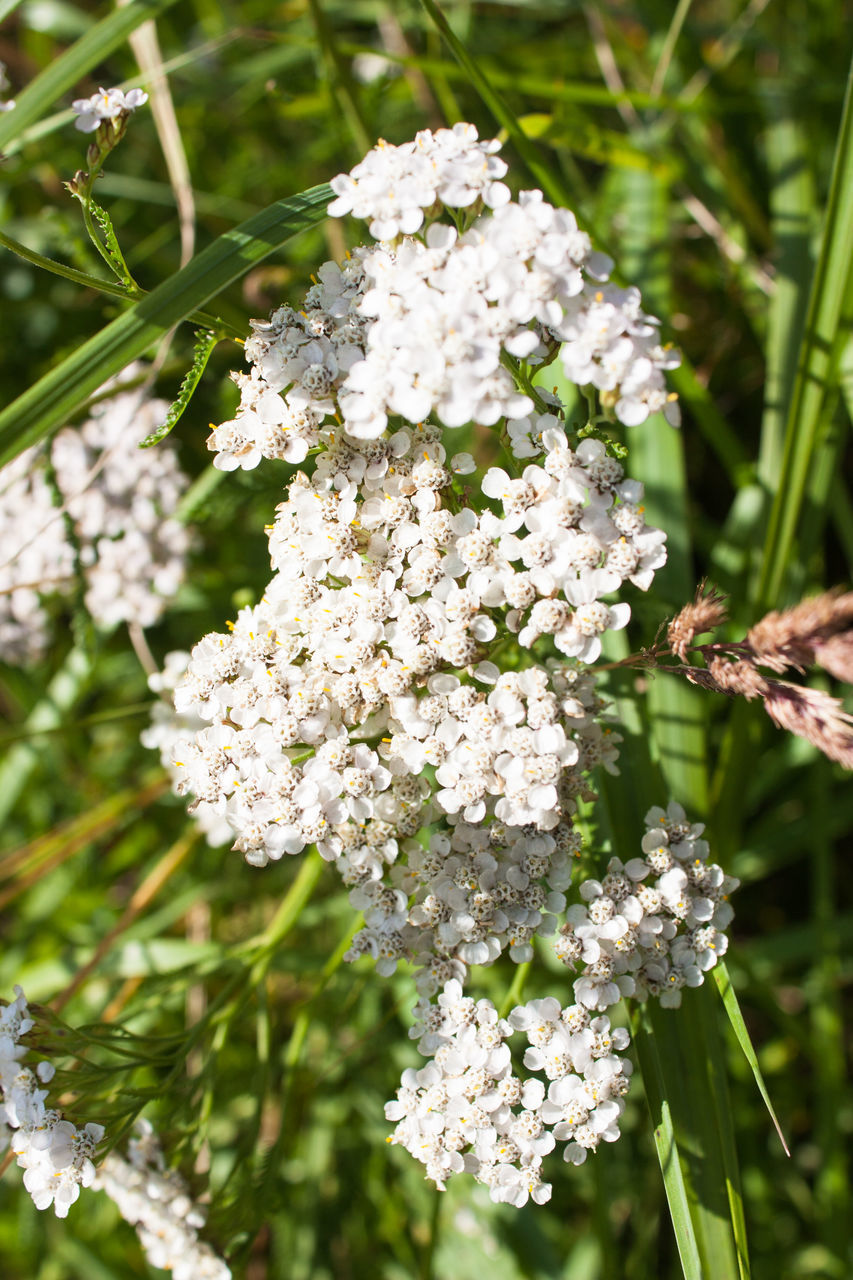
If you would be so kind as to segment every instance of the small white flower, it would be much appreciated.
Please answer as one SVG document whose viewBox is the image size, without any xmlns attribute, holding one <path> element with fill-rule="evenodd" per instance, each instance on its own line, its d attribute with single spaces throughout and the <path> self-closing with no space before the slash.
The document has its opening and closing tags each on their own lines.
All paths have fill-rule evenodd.
<svg viewBox="0 0 853 1280">
<path fill-rule="evenodd" d="M 131 112 L 148 101 L 148 95 L 140 89 L 133 89 L 125 93 L 117 88 L 106 89 L 101 88 L 89 98 L 76 100 L 71 105 L 76 114 L 75 127 L 82 132 L 94 132 L 104 120 L 114 119 L 123 114 Z"/>
</svg>

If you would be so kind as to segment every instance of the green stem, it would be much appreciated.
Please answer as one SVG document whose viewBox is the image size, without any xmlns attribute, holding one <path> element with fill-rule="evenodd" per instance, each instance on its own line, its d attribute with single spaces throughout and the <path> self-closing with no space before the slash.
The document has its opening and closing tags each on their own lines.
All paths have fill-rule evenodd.
<svg viewBox="0 0 853 1280">
<path fill-rule="evenodd" d="M 135 284 L 130 288 L 62 264 L 31 249 L 0 231 L 0 245 L 35 266 L 85 287 L 132 302 L 139 301 L 147 295 L 147 291 Z M 241 331 L 220 317 L 201 310 L 193 312 L 187 317 L 187 321 L 212 330 L 226 337 L 242 341 L 244 336 Z"/>
<path fill-rule="evenodd" d="M 520 1002 L 526 980 L 532 965 L 532 961 L 525 961 L 517 966 L 512 982 L 502 1003 L 499 1011 L 500 1017 L 504 1017 Z"/>
<path fill-rule="evenodd" d="M 143 291 L 137 288 L 136 293 L 126 287 L 65 265 L 34 251 L 0 231 L 0 244 L 4 247 L 35 266 L 84 286 L 115 296 L 132 300 L 141 296 Z"/>
</svg>

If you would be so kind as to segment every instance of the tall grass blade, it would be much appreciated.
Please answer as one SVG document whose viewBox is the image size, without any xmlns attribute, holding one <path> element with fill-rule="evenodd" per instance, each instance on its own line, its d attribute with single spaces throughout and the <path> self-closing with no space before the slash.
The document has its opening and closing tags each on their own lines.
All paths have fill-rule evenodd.
<svg viewBox="0 0 853 1280">
<path fill-rule="evenodd" d="M 680 1260 L 685 1280 L 705 1280 L 693 1218 L 692 1206 L 679 1153 L 673 1120 L 655 1035 L 644 1010 L 634 1033 L 633 1042 L 639 1062 L 653 1126 L 654 1139 Z"/>
<path fill-rule="evenodd" d="M 323 220 L 332 193 L 326 183 L 276 203 L 222 235 L 183 268 L 97 334 L 0 413 L 0 467 L 26 448 L 40 441 L 64 423 L 107 380 L 156 343 L 164 333 L 280 247 L 293 236 Z"/>
<path fill-rule="evenodd" d="M 778 605 L 802 507 L 828 382 L 834 362 L 840 354 L 839 325 L 851 265 L 850 248 L 853 243 L 853 68 L 851 64 L 840 125 L 822 237 L 814 275 L 787 422 L 784 451 L 769 520 L 764 557 L 755 596 L 759 606 L 769 607 Z"/>
<path fill-rule="evenodd" d="M 768 1092 L 758 1060 L 735 993 L 727 967 L 723 961 L 719 961 L 714 970 L 714 977 L 733 1030 L 753 1074 L 758 1088 L 786 1154 L 790 1157 L 791 1153 Z"/>
<path fill-rule="evenodd" d="M 646 1070 L 652 1071 L 651 1092 L 659 1160 L 685 1277 L 692 1275 L 698 1256 L 702 1280 L 746 1280 L 750 1270 L 731 1110 L 725 1096 L 725 1070 L 716 1009 L 703 992 L 690 992 L 679 1010 L 650 1009 L 643 1019 L 655 1043 L 639 1056 L 647 1089 Z M 638 752 L 649 751 L 645 743 L 631 740 L 632 791 L 640 790 L 640 797 L 619 796 L 626 808 L 630 803 L 635 827 L 654 796 L 677 799 L 694 815 L 705 816 L 708 805 L 705 717 L 706 704 L 685 682 L 663 675 L 651 682 L 646 701 L 649 719 L 648 739 L 666 786 L 662 789 L 649 768 L 637 779 Z M 696 586 L 684 455 L 685 437 L 660 418 L 650 421 L 629 442 L 631 471 L 646 482 L 646 519 L 668 530 L 668 563 L 658 576 L 659 594 L 675 609 L 690 599 Z M 669 308 L 669 189 L 658 175 L 628 170 L 611 175 L 611 195 L 625 212 L 626 232 L 619 253 L 627 277 L 640 286 L 652 310 Z M 621 778 L 607 787 L 609 816 L 613 811 L 612 795 L 622 791 Z M 633 847 L 639 846 L 639 829 L 632 835 Z"/>
</svg>

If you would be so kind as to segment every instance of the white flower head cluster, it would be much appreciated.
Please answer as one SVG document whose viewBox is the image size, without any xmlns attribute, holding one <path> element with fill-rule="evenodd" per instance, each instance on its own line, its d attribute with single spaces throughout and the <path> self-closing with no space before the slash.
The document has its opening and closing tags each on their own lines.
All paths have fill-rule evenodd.
<svg viewBox="0 0 853 1280">
<path fill-rule="evenodd" d="M 75 561 L 74 550 L 68 540 L 64 522 L 54 502 L 55 494 L 47 480 L 42 458 L 37 450 L 28 449 L 0 470 L 0 624 L 0 653 L 3 661 L 13 664 L 28 664 L 36 660 L 49 643 L 49 619 L 42 600 L 57 591 L 67 590 L 73 580 Z"/>
<path fill-rule="evenodd" d="M 564 1142 L 564 1160 L 578 1165 L 603 1141 L 616 1141 L 632 1064 L 616 1052 L 627 1048 L 628 1032 L 611 1028 L 607 1016 L 592 1017 L 581 1005 L 562 1009 L 556 998 L 533 1000 L 514 1009 L 506 1020 L 499 1017 L 491 1001 L 466 998 L 458 981 L 450 979 L 414 1034 L 421 1033 L 421 1050 L 432 1059 L 423 1069 L 406 1069 L 395 1101 L 386 1104 L 386 1119 L 397 1122 L 389 1141 L 403 1146 L 426 1167 L 426 1173 L 441 1190 L 451 1174 L 466 1172 L 488 1187 L 492 1200 L 522 1206 L 530 1199 L 540 1204 L 550 1199 L 551 1185 L 541 1179 L 543 1157 Z M 528 1044 L 523 1061 L 528 1071 L 542 1073 L 523 1078 L 515 1074 L 508 1040 L 516 1030 L 524 1034 Z"/>
<path fill-rule="evenodd" d="M 198 1234 L 205 1224 L 205 1211 L 192 1198 L 182 1177 L 176 1171 L 167 1169 L 159 1142 L 149 1122 L 141 1120 L 137 1122 L 138 1136 L 129 1141 L 127 1159 L 112 1151 L 98 1169 L 94 1186 L 103 1191 L 115 1202 L 122 1217 L 134 1226 L 148 1261 L 152 1266 L 171 1271 L 174 1280 L 229 1280 L 231 1272 L 228 1266 Z"/>
<path fill-rule="evenodd" d="M 503 503 L 504 515 L 462 505 L 462 479 L 474 466 L 465 455 L 448 460 L 436 428 L 402 429 L 378 441 L 358 442 L 327 434 L 313 476 L 297 475 L 269 533 L 274 575 L 259 606 L 242 611 L 229 634 L 209 635 L 198 645 L 175 696 L 178 712 L 197 714 L 212 726 L 176 748 L 175 763 L 184 772 L 180 787 L 230 820 L 239 847 L 258 866 L 316 843 L 330 860 L 342 853 L 340 823 L 408 822 L 412 804 L 423 799 L 425 765 L 436 768 L 433 801 L 438 811 L 478 822 L 489 812 L 508 824 L 548 829 L 558 824 L 557 783 L 566 769 L 591 767 L 565 720 L 596 740 L 597 762 L 610 756 L 576 692 L 558 686 L 566 677 L 539 667 L 504 674 L 487 656 L 499 628 L 516 633 L 523 648 L 548 635 L 558 651 L 589 663 L 599 656 L 603 632 L 626 625 L 631 608 L 600 600 L 627 579 L 644 588 L 665 556 L 663 533 L 645 528 L 640 490 L 596 441 L 585 441 L 574 454 L 556 417 L 549 415 L 548 452 L 517 481 L 492 468 L 483 482 L 485 495 Z"/>
<path fill-rule="evenodd" d="M 654 995 L 667 1008 L 680 1006 L 682 988 L 702 985 L 705 975 L 727 951 L 728 940 L 724 931 L 734 916 L 727 896 L 740 884 L 736 878 L 726 875 L 719 866 L 708 862 L 709 845 L 701 837 L 704 825 L 688 823 L 683 808 L 674 802 L 665 810 L 654 806 L 645 817 L 647 829 L 642 842 L 643 856 L 624 863 L 616 857 L 610 860 L 604 880 L 587 879 L 579 889 L 585 904 L 570 907 L 555 945 L 557 956 L 572 969 L 583 963 L 582 975 L 574 981 L 575 998 L 584 1008 L 604 1010 L 626 994 L 641 1000 Z"/>
<path fill-rule="evenodd" d="M 497 154 L 501 144 L 496 140 L 481 142 L 473 125 L 458 123 L 451 129 L 423 130 L 410 142 L 395 147 L 382 141 L 348 174 L 337 175 L 330 184 L 337 198 L 329 207 L 330 217 L 341 217 L 350 213 L 358 219 L 370 221 L 370 233 L 377 241 L 390 241 L 401 235 L 412 235 L 421 229 L 425 213 L 438 204 L 453 208 L 467 208 L 477 203 L 495 209 L 509 202 L 510 192 L 501 180 L 508 166 Z"/>
<path fill-rule="evenodd" d="M 0 94 L 5 93 L 10 87 L 10 82 L 7 73 L 5 64 L 0 61 Z M 14 99 L 8 99 L 4 101 L 0 101 L 0 113 L 14 109 L 16 104 Z"/>
<path fill-rule="evenodd" d="M 73 588 L 77 572 L 83 575 L 85 605 L 98 625 L 108 627 L 127 620 L 146 627 L 155 624 L 183 581 L 191 536 L 174 514 L 188 482 L 170 445 L 139 451 L 135 446 L 161 422 L 169 406 L 130 389 L 100 401 L 80 428 L 67 428 L 57 434 L 48 451 L 28 450 L 0 471 L 0 633 L 5 661 L 24 663 L 36 659 L 49 643 L 48 620 L 42 601 L 55 593 L 66 594 Z M 130 366 L 131 376 L 141 367 Z"/>
<path fill-rule="evenodd" d="M 125 92 L 116 87 L 108 89 L 101 88 L 89 98 L 75 100 L 71 105 L 76 114 L 75 127 L 80 131 L 87 133 L 95 132 L 104 121 L 116 119 L 122 115 L 131 113 L 148 100 L 148 94 L 137 88 Z"/>
<path fill-rule="evenodd" d="M 59 1111 L 46 1105 L 49 1091 L 46 1087 L 56 1070 L 48 1060 L 41 1060 L 34 1071 L 20 1062 L 28 1050 L 21 1038 L 34 1026 L 22 989 L 16 985 L 16 1000 L 0 1008 L 0 1086 L 5 1120 L 12 1130 L 11 1149 L 24 1173 L 24 1184 L 38 1210 L 53 1206 L 57 1217 L 64 1218 L 84 1187 L 90 1186 L 96 1174 L 92 1158 L 104 1134 L 103 1126 L 89 1122 L 80 1130 Z"/>
<path fill-rule="evenodd" d="M 235 418 L 214 429 L 208 442 L 219 468 L 255 467 L 262 456 L 298 463 L 318 444 L 321 425 L 362 441 L 381 438 L 394 418 L 416 425 L 430 418 L 452 428 L 471 422 L 489 426 L 522 422 L 534 410 L 534 401 L 505 366 L 507 358 L 536 365 L 560 348 L 568 378 L 599 393 L 603 407 L 626 425 L 637 425 L 658 410 L 677 425 L 679 405 L 665 387 L 664 374 L 680 362 L 676 353 L 660 344 L 657 321 L 641 312 L 639 291 L 606 283 L 612 262 L 596 251 L 570 211 L 550 206 L 539 191 L 522 192 L 517 202 L 510 201 L 497 141 L 480 142 L 472 125 L 456 125 L 453 130 L 425 131 L 399 148 L 381 142 L 351 173 L 334 178 L 333 217 L 350 212 L 370 222 L 370 232 L 381 244 L 359 250 L 340 268 L 329 262 L 321 268 L 301 310 L 282 306 L 268 322 L 253 322 L 253 336 L 245 346 L 251 374 L 237 377 L 242 399 Z M 446 210 L 468 210 L 473 223 L 464 231 L 438 220 Z"/>
<path fill-rule="evenodd" d="M 180 715 L 174 709 L 172 698 L 177 684 L 185 674 L 190 657 L 187 651 L 172 651 L 166 655 L 162 670 L 151 675 L 148 680 L 149 689 L 160 696 L 152 705 L 150 725 L 139 735 L 142 745 L 149 749 L 158 751 L 162 765 L 172 774 L 174 783 L 178 781 L 178 771 L 172 761 L 176 744 L 205 727 L 202 719 L 191 713 Z M 194 816 L 211 846 L 216 847 L 233 839 L 231 828 L 225 819 L 218 817 L 209 807 L 201 806 L 195 811 Z"/>
</svg>

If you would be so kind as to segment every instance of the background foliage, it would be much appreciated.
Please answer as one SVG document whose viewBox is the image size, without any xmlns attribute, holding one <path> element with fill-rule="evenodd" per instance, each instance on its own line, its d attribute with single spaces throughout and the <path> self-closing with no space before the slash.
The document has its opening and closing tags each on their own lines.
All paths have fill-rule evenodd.
<svg viewBox="0 0 853 1280">
<path fill-rule="evenodd" d="M 729 594 L 738 635 L 765 610 L 849 577 L 853 546 L 848 439 L 853 385 L 849 140 L 841 122 L 848 54 L 842 0 L 735 0 L 490 3 L 444 0 L 439 13 L 474 61 L 459 63 L 437 25 L 435 6 L 400 0 L 182 0 L 160 8 L 156 24 L 192 180 L 200 249 L 254 213 L 348 169 L 379 136 L 401 143 L 421 127 L 471 119 L 484 137 L 506 127 L 510 177 L 572 207 L 665 324 L 687 358 L 675 379 L 686 413 L 680 435 L 658 422 L 629 434 L 631 471 L 647 483 L 648 520 L 669 530 L 670 558 L 649 599 L 636 598 L 630 643 L 637 648 L 687 599 L 703 574 Z M 72 1025 L 128 1017 L 134 1030 L 169 1035 L 222 1001 L 188 1059 L 150 1069 L 138 1086 L 164 1097 L 154 1113 L 183 1164 L 212 1186 L 211 1232 L 250 1277 L 476 1277 L 487 1263 L 496 1280 L 639 1280 L 682 1273 L 641 1086 L 632 1090 L 620 1140 L 579 1169 L 556 1170 L 554 1199 L 546 1209 L 497 1207 L 462 1181 L 438 1197 L 405 1152 L 386 1146 L 382 1106 L 417 1053 L 406 1038 L 411 990 L 405 975 L 377 981 L 369 963 L 339 963 L 354 923 L 343 893 L 310 862 L 253 871 L 231 852 L 189 843 L 183 806 L 156 787 L 156 761 L 137 744 L 150 694 L 126 633 L 96 634 L 80 608 L 58 615 L 50 662 L 27 672 L 0 665 L 3 760 L 0 764 L 1 992 L 20 980 L 31 1000 L 54 999 L 94 955 L 98 962 L 62 1013 Z M 662 785 L 708 826 L 714 857 L 741 880 L 728 967 L 792 1155 L 787 1159 L 712 985 L 693 994 L 656 1040 L 685 1162 L 698 1250 L 723 1280 L 747 1267 L 729 1212 L 737 1181 L 722 1138 L 714 1155 L 696 1119 L 704 1111 L 736 1138 L 753 1276 L 849 1276 L 847 1150 L 853 1125 L 843 1026 L 853 907 L 840 856 L 853 805 L 843 772 L 763 722 L 760 710 L 701 697 L 663 674 L 650 683 L 621 675 L 610 687 L 626 722 L 625 777 L 607 796 L 609 819 L 589 832 L 588 867 L 612 841 L 619 852 Z M 237 399 L 226 372 L 241 365 L 240 347 L 222 341 L 177 432 L 183 466 L 198 478 L 190 507 L 200 540 L 188 586 L 148 640 L 155 657 L 190 644 L 257 597 L 269 575 L 264 531 L 290 469 L 270 462 L 222 480 L 207 464 L 207 423 L 228 417 Z M 85 141 L 70 125 L 69 99 L 138 76 L 132 53 L 123 41 L 6 145 L 0 203 L 4 233 L 83 272 L 101 273 L 64 182 L 84 163 Z M 0 282 L 3 404 L 7 404 L 124 310 L 125 303 L 4 254 Z M 132 1234 L 99 1196 L 62 1223 L 35 1211 L 10 1169 L 0 1189 L 0 1256 L 4 1276 L 46 1280 L 147 1275 Z M 133 273 L 146 290 L 168 281 L 180 263 L 175 198 L 151 112 L 141 111 L 98 185 Z M 326 222 L 304 232 L 229 286 L 208 306 L 238 331 L 282 301 L 297 305 L 317 264 L 354 244 L 357 230 Z M 0 54 L 18 91 L 110 12 L 107 7 L 50 0 L 0 3 Z M 191 361 L 192 329 L 177 331 L 156 390 L 172 397 Z M 524 994 L 562 993 L 566 974 L 539 969 Z M 512 974 L 497 968 L 482 985 L 500 1003 Z M 158 881 L 145 908 L 123 914 L 155 868 Z M 268 928 L 276 946 L 247 956 L 244 944 Z M 364 82 L 366 52 L 388 57 L 379 75 Z M 694 1075 L 696 1057 L 723 1070 Z"/>
</svg>

